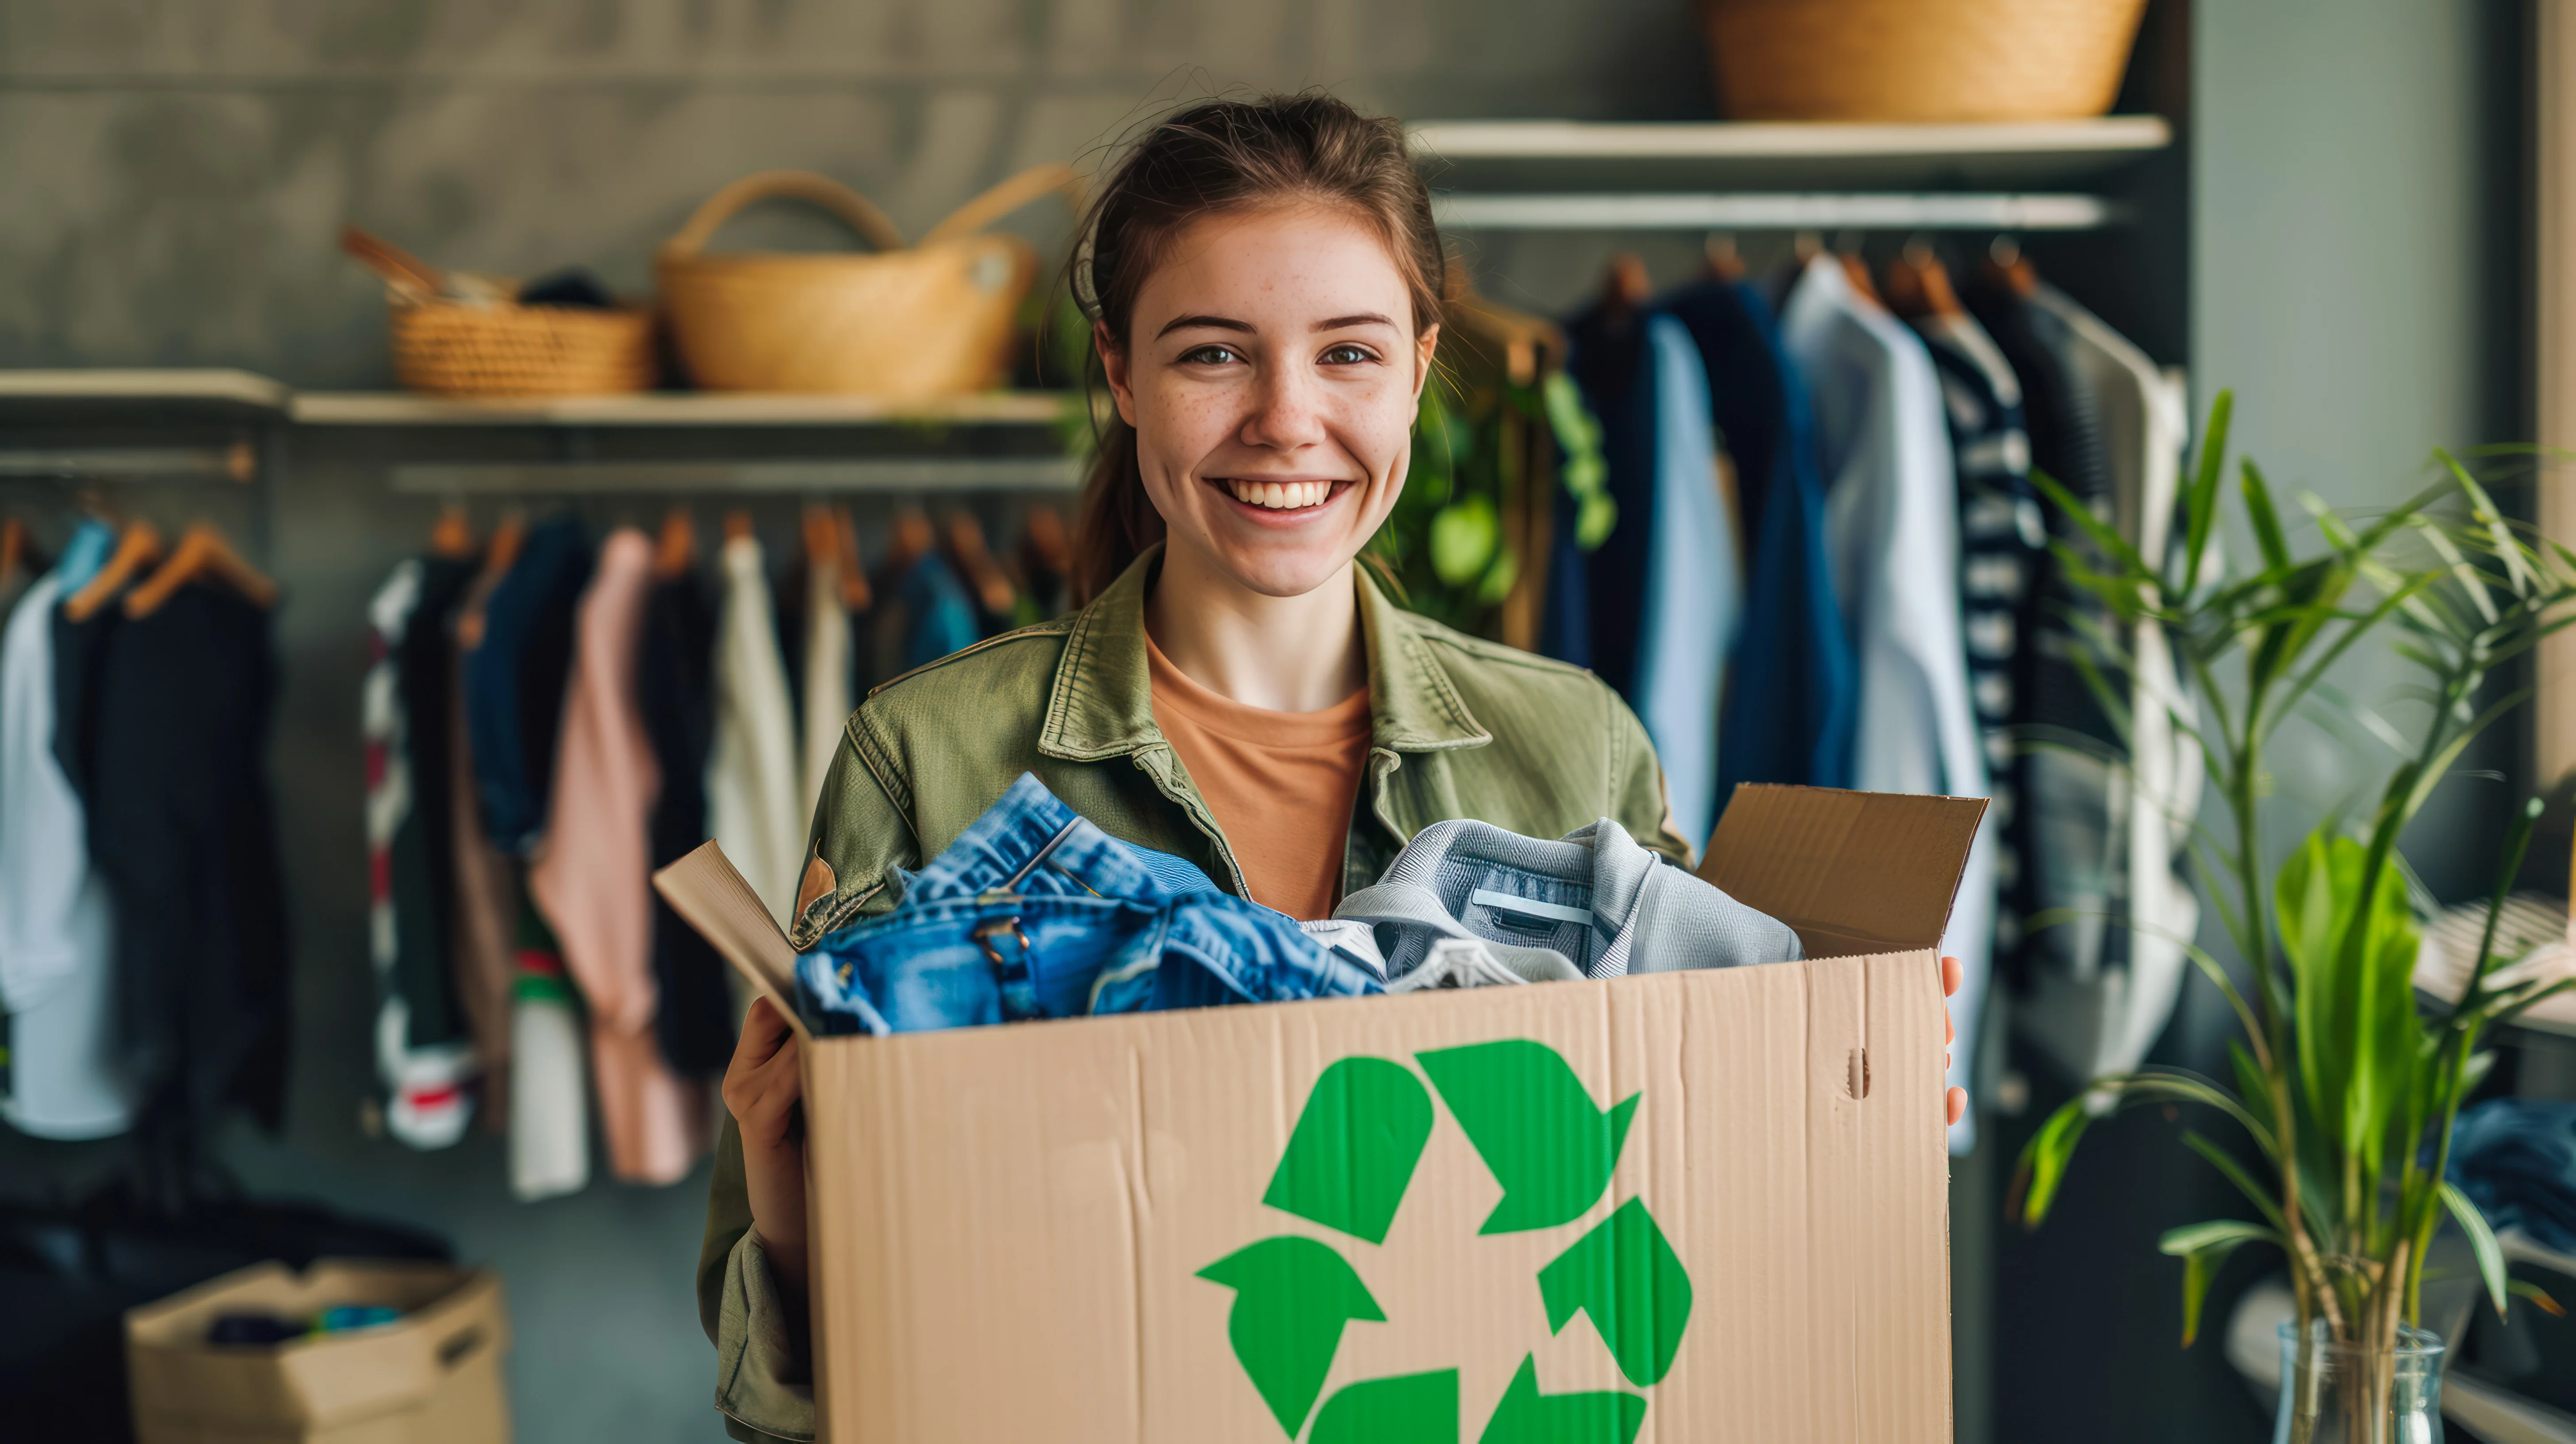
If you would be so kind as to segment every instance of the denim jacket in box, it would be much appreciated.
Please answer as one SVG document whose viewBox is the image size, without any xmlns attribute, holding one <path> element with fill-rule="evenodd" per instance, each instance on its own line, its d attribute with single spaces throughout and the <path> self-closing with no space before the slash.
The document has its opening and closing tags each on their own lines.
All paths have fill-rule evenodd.
<svg viewBox="0 0 2576 1444">
<path fill-rule="evenodd" d="M 829 933 L 798 961 L 799 1003 L 824 1033 L 889 1033 L 1027 1020 L 1379 992 L 1378 978 L 1305 934 L 1286 915 L 1224 893 L 1205 874 L 1181 859 L 1114 840 L 1057 799 L 1032 775 L 1024 775 L 920 873 L 900 875 L 902 898 L 892 913 Z"/>
</svg>

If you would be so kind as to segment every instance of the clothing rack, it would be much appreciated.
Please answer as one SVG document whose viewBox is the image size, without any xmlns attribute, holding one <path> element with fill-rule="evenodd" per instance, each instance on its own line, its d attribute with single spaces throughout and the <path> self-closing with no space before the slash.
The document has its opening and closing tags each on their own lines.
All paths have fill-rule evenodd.
<svg viewBox="0 0 2576 1444">
<path fill-rule="evenodd" d="M 522 464 L 418 464 L 393 467 L 390 487 L 397 493 L 420 495 L 557 495 L 725 493 L 764 494 L 1068 492 L 1079 488 L 1083 469 L 1079 459 L 1061 456 L 950 459 L 792 460 L 749 462 L 573 462 Z"/>
<path fill-rule="evenodd" d="M 248 485 L 259 475 L 258 449 L 248 440 L 238 440 L 225 447 L 202 447 L 43 449 L 0 448 L 0 481 L 217 481 Z"/>
<path fill-rule="evenodd" d="M 1442 227 L 1469 230 L 1808 230 L 1857 229 L 2007 231 L 2083 231 L 2120 224 L 2126 217 L 2122 207 L 2101 197 L 2081 194 L 1897 193 L 1797 193 L 1731 192 L 1598 194 L 1566 193 L 1439 195 L 1434 199 L 1434 214 Z"/>
</svg>

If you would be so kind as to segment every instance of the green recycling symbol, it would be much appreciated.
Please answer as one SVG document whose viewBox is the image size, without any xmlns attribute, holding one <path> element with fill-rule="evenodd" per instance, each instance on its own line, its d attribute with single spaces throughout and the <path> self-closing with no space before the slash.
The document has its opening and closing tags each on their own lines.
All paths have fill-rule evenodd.
<svg viewBox="0 0 2576 1444">
<path fill-rule="evenodd" d="M 1458 1372 L 1452 1369 L 1353 1382 L 1316 1406 L 1348 1322 L 1387 1319 L 1355 1268 L 1332 1244 L 1285 1233 L 1245 1246 L 1199 1271 L 1199 1276 L 1234 1290 L 1228 1337 L 1245 1374 L 1291 1441 L 1312 1420 L 1311 1444 L 1456 1444 L 1460 1437 Z M 1601 1111 L 1564 1057 L 1534 1040 L 1506 1040 L 1416 1054 L 1414 1059 L 1504 1193 L 1480 1234 L 1547 1229 L 1573 1223 L 1607 1191 L 1640 1094 Z M 1314 1085 L 1262 1202 L 1370 1245 L 1383 1243 L 1433 1129 L 1434 1103 L 1415 1071 L 1388 1059 L 1356 1055 L 1331 1064 Z M 1536 1282 L 1552 1334 L 1587 1312 L 1625 1379 L 1641 1389 L 1656 1385 L 1672 1367 L 1693 1304 L 1690 1276 L 1640 1198 L 1629 1198 L 1539 1270 Z M 1644 1421 L 1646 1397 L 1621 1390 L 1542 1394 L 1533 1355 L 1525 1356 L 1480 1437 L 1480 1444 L 1631 1444 Z"/>
</svg>

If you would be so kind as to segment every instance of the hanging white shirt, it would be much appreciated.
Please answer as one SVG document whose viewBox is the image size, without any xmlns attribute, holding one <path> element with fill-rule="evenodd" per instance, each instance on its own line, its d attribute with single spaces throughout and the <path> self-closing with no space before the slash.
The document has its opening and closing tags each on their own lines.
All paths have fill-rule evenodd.
<svg viewBox="0 0 2576 1444">
<path fill-rule="evenodd" d="M 818 808 L 826 776 L 839 748 L 845 725 L 854 708 L 852 671 L 854 659 L 850 615 L 842 603 L 837 563 L 820 559 L 808 561 L 800 791 L 801 815 L 809 820 Z"/>
<path fill-rule="evenodd" d="M 714 665 L 715 725 L 706 778 L 710 832 L 783 927 L 789 923 L 811 815 L 800 810 L 800 760 L 795 741 L 794 711 L 775 631 L 771 596 L 759 543 L 751 537 L 728 538 L 722 552 L 723 591 Z"/>
<path fill-rule="evenodd" d="M 2126 1072 L 2139 1067 L 2168 1023 L 2177 1002 L 2198 920 L 2198 901 L 2176 864 L 2188 841 L 2204 782 L 2204 759 L 2178 725 L 2196 717 L 2162 627 L 2140 623 L 2129 638 L 2135 670 L 2131 686 L 2127 817 L 2118 844 L 2124 856 L 2125 910 L 2130 929 L 2127 970 L 2107 970 L 2086 981 L 2045 978 L 2035 1008 L 2057 1020 L 2045 1030 L 2057 1038 L 2093 1040 L 2089 1058 L 2064 1059 L 2084 1077 Z M 2096 391 L 2119 531 L 2152 564 L 2161 564 L 2169 543 L 2190 423 L 2182 388 L 2138 348 L 2064 293 L 2042 286 L 2034 301 L 2066 322 L 2073 336 L 2075 361 Z"/>
<path fill-rule="evenodd" d="M 52 1139 L 93 1139 L 121 1133 L 131 1126 L 136 1098 L 118 1039 L 111 911 L 105 883 L 90 866 L 84 805 L 56 759 L 53 617 L 62 589 L 59 575 L 48 575 L 29 586 L 0 637 L 0 1000 L 9 1012 L 10 1088 L 0 1111 L 21 1132 Z"/>
<path fill-rule="evenodd" d="M 1803 373 L 1813 398 L 1820 464 L 1826 480 L 1827 551 L 1859 665 L 1852 786 L 1867 791 L 1985 796 L 1988 790 L 1960 620 L 1958 494 L 1937 373 L 1918 336 L 1852 287 L 1838 258 L 1820 254 L 1799 279 L 1782 316 L 1783 345 Z M 1976 1035 L 1989 970 L 1995 909 L 1993 819 L 1989 819 L 1971 853 L 1941 946 L 1962 960 L 1964 979 L 1950 1005 L 1956 1030 L 1948 1081 L 1964 1087 L 1976 1052 Z M 1973 1145 L 1973 1113 L 1951 1131 L 1952 1152 L 1965 1154 Z"/>
</svg>

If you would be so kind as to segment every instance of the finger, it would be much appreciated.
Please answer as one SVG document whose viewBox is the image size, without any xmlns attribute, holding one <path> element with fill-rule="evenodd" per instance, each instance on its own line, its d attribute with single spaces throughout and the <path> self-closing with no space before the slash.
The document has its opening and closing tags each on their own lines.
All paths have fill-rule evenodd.
<svg viewBox="0 0 2576 1444">
<path fill-rule="evenodd" d="M 1945 1046 L 1955 1041 L 1956 1035 L 1955 1020 L 1945 1011 Z"/>
<path fill-rule="evenodd" d="M 800 1055 L 792 1039 L 766 1060 L 730 1072 L 725 1090 L 728 1106 L 761 1107 L 763 1099 L 783 1092 L 791 1102 L 801 1096 Z"/>
<path fill-rule="evenodd" d="M 1963 967 L 1960 960 L 1954 956 L 1945 956 L 1940 959 L 1943 991 L 1945 997 L 1955 995 L 1961 986 L 1963 977 Z"/>
<path fill-rule="evenodd" d="M 1967 1093 L 1963 1088 L 1953 1087 L 1948 1089 L 1946 1095 L 1947 1121 L 1949 1125 L 1957 1125 L 1963 1117 L 1967 1106 Z"/>
<path fill-rule="evenodd" d="M 745 1017 L 741 1037 L 737 1047 L 737 1056 L 748 1054 L 756 1060 L 768 1058 L 787 1041 L 792 1040 L 793 1034 L 785 1017 L 766 995 L 754 997 Z"/>
</svg>

